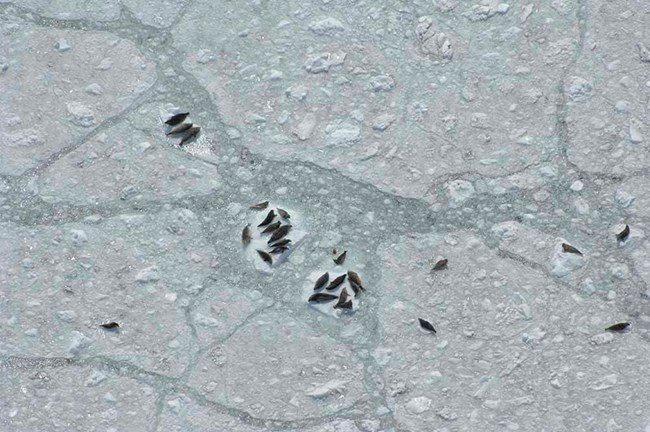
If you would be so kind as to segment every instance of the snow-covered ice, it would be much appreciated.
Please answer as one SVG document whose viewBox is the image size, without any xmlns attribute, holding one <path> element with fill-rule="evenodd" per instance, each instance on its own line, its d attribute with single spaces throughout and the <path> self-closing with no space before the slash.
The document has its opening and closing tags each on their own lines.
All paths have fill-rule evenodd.
<svg viewBox="0 0 650 432">
<path fill-rule="evenodd" d="M 0 0 L 0 381 L 0 431 L 260 432 L 543 431 L 650 431 L 648 359 L 650 355 L 650 181 L 649 3 L 635 0 L 551 1 L 454 0 L 349 2 L 337 0 L 175 0 Z M 337 302 L 309 303 L 316 280 L 328 271 L 331 281 L 350 270 L 359 274 L 365 289 L 355 297 L 349 279 L 325 294 L 349 293 L 352 309 L 333 308 Z M 287 209 L 291 243 L 267 264 L 256 250 L 270 252 L 268 238 L 257 226 L 270 210 Z M 163 122 L 172 114 L 190 111 L 185 122 L 202 127 L 198 137 L 182 145 Z M 242 245 L 242 230 L 251 224 L 252 241 Z M 268 199 L 269 208 L 255 211 L 248 206 Z M 630 322 L 624 331 L 606 330 L 612 324 Z M 437 332 L 421 328 L 419 318 L 431 323 Z M 345 263 L 332 261 L 347 250 Z"/>
</svg>

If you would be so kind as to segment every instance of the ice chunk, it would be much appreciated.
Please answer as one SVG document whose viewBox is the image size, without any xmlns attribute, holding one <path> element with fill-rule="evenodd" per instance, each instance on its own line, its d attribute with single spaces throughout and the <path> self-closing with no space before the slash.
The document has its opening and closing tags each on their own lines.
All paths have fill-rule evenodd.
<svg viewBox="0 0 650 432">
<path fill-rule="evenodd" d="M 102 86 L 96 83 L 92 83 L 90 84 L 84 88 L 84 91 L 88 94 L 98 96 L 96 95 L 100 95 L 104 92 Z"/>
<path fill-rule="evenodd" d="M 325 398 L 332 395 L 344 393 L 347 381 L 335 379 L 323 384 L 319 384 L 315 386 L 311 389 L 305 392 L 306 395 L 316 399 L 320 399 Z"/>
<path fill-rule="evenodd" d="M 73 124 L 84 127 L 88 127 L 93 126 L 96 122 L 93 111 L 87 106 L 79 102 L 73 101 L 66 104 L 67 111 L 71 116 L 70 120 Z"/>
<path fill-rule="evenodd" d="M 316 124 L 316 116 L 312 113 L 307 113 L 302 120 L 291 132 L 296 135 L 298 139 L 303 141 L 310 138 L 315 128 Z"/>
<path fill-rule="evenodd" d="M 325 140 L 326 145 L 337 147 L 348 147 L 360 141 L 361 135 L 361 131 L 359 127 L 347 124 L 342 124 L 332 128 L 328 127 L 328 134 Z"/>
<path fill-rule="evenodd" d="M 422 396 L 420 397 L 416 397 L 407 402 L 405 406 L 408 412 L 412 414 L 417 415 L 421 414 L 429 410 L 431 405 L 431 399 Z"/>
<path fill-rule="evenodd" d="M 194 322 L 198 325 L 206 327 L 215 327 L 219 326 L 220 322 L 217 319 L 203 315 L 204 314 L 197 313 L 194 318 Z"/>
<path fill-rule="evenodd" d="M 72 331 L 71 334 L 72 335 L 70 344 L 68 350 L 71 354 L 76 355 L 80 354 L 84 350 L 90 346 L 95 340 L 86 336 L 82 333 L 77 331 Z"/>
<path fill-rule="evenodd" d="M 569 80 L 568 85 L 566 89 L 568 96 L 572 101 L 581 103 L 587 101 L 592 98 L 593 92 L 593 87 L 591 83 L 582 77 L 572 76 Z"/>
<path fill-rule="evenodd" d="M 71 47 L 68 42 L 64 39 L 63 38 L 56 42 L 56 44 L 54 46 L 57 51 L 62 52 L 68 51 Z"/>
<path fill-rule="evenodd" d="M 145 283 L 158 281 L 160 278 L 158 271 L 158 267 L 154 265 L 154 266 L 147 267 L 141 270 L 136 274 L 135 279 L 136 282 Z"/>
<path fill-rule="evenodd" d="M 337 19 L 332 17 L 325 17 L 318 20 L 311 22 L 308 27 L 311 31 L 317 34 L 322 35 L 332 35 L 339 32 L 343 31 L 344 29 L 343 23 Z"/>
<path fill-rule="evenodd" d="M 610 374 L 600 378 L 591 385 L 591 388 L 598 391 L 608 389 L 616 385 L 618 380 L 617 374 Z"/>
<path fill-rule="evenodd" d="M 88 387 L 94 387 L 98 385 L 107 379 L 107 376 L 102 372 L 98 370 L 93 370 L 93 371 L 89 377 L 85 380 L 84 385 Z"/>
<path fill-rule="evenodd" d="M 379 75 L 373 76 L 370 80 L 370 84 L 372 88 L 375 92 L 382 91 L 388 91 L 392 90 L 395 85 L 394 79 L 389 75 Z"/>
<path fill-rule="evenodd" d="M 62 311 L 58 311 L 56 314 L 57 318 L 64 322 L 69 323 L 75 322 L 77 318 L 77 313 L 71 310 L 64 310 Z"/>
<path fill-rule="evenodd" d="M 84 243 L 88 242 L 88 238 L 84 230 L 78 229 L 73 229 L 71 230 L 70 231 L 71 235 L 73 244 L 77 246 L 78 246 Z"/>
<path fill-rule="evenodd" d="M 446 185 L 449 202 L 450 207 L 457 207 L 466 201 L 474 196 L 475 192 L 474 186 L 468 181 L 462 180 L 454 180 L 450 182 Z"/>
</svg>

